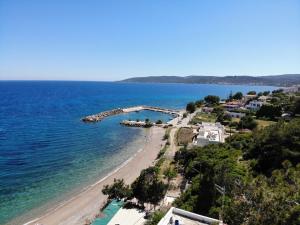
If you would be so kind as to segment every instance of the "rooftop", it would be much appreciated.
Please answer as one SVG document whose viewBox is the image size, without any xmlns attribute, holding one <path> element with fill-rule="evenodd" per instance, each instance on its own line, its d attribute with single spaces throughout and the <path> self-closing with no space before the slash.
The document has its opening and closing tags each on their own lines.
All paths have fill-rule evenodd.
<svg viewBox="0 0 300 225">
<path fill-rule="evenodd" d="M 172 207 L 167 213 L 160 221 L 158 225 L 184 225 L 200 225 L 215 224 L 219 224 L 219 225 L 223 224 L 222 221 L 204 216 L 186 211 L 181 209 Z"/>
<path fill-rule="evenodd" d="M 200 145 L 203 146 L 210 143 L 211 142 L 219 142 L 223 143 L 225 141 L 224 136 L 224 126 L 219 123 L 214 123 L 202 122 L 201 126 L 200 124 L 199 127 L 198 134 L 194 140 L 194 144 Z"/>
</svg>

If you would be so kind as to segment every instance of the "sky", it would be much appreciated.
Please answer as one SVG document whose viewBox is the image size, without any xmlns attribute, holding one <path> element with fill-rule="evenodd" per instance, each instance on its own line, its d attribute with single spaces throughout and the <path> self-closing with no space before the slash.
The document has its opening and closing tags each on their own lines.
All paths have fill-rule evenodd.
<svg viewBox="0 0 300 225">
<path fill-rule="evenodd" d="M 300 73 L 300 0 L 154 0 L 42 0 L 0 0 L 0 80 L 92 80 L 113 81 L 135 76 L 166 75 L 184 76 L 189 75 L 253 75 L 257 76 L 275 74 Z"/>
</svg>

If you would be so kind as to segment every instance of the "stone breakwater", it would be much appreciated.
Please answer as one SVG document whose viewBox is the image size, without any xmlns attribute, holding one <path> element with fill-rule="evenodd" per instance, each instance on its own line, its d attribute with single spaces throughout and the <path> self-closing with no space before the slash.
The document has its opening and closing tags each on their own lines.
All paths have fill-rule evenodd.
<svg viewBox="0 0 300 225">
<path fill-rule="evenodd" d="M 148 110 L 153 111 L 170 114 L 176 117 L 180 115 L 180 112 L 176 110 L 166 109 L 157 107 L 147 106 L 136 106 L 134 107 L 124 108 L 120 108 L 107 111 L 101 112 L 97 114 L 87 116 L 83 118 L 82 119 L 83 122 L 96 122 L 100 121 L 106 117 L 115 115 L 123 113 L 135 112 L 137 111 Z"/>
<path fill-rule="evenodd" d="M 155 126 L 159 127 L 166 128 L 173 125 L 165 123 L 156 123 L 141 121 L 125 120 L 124 120 L 120 122 L 121 125 L 133 127 L 146 127 L 144 128 Z"/>
<path fill-rule="evenodd" d="M 119 123 L 125 126 L 140 127 L 144 127 L 146 126 L 146 122 L 142 121 L 134 121 L 128 120 L 124 120 L 121 122 Z"/>
<path fill-rule="evenodd" d="M 82 120 L 82 121 L 87 122 L 96 122 L 100 121 L 106 117 L 119 114 L 124 113 L 123 109 L 119 108 L 118 109 L 114 109 L 112 110 L 106 111 L 96 114 L 84 117 Z"/>
</svg>

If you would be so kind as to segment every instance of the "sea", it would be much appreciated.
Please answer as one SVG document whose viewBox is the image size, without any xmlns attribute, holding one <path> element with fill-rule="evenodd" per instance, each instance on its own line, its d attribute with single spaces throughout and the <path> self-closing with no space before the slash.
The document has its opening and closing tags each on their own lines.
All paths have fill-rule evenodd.
<svg viewBox="0 0 300 225">
<path fill-rule="evenodd" d="M 136 119 L 143 120 L 148 118 L 152 121 L 160 120 L 167 121 L 171 119 L 170 115 L 148 111 L 136 112 L 109 117 L 98 123 L 82 123 L 81 118 L 88 115 L 111 109 L 141 105 L 146 105 L 177 109 L 183 109 L 188 102 L 198 100 L 209 94 L 216 95 L 226 98 L 232 92 L 241 91 L 245 93 L 251 90 L 260 91 L 273 91 L 277 87 L 262 86 L 217 85 L 209 84 L 155 84 L 104 82 L 58 81 L 0 81 L 0 224 L 11 224 L 10 221 L 18 217 L 25 216 L 29 218 L 34 216 L 51 205 L 57 204 L 83 188 L 95 182 L 120 165 L 138 151 L 145 138 L 145 129 L 141 128 L 125 127 L 119 124 L 124 119 Z"/>
</svg>

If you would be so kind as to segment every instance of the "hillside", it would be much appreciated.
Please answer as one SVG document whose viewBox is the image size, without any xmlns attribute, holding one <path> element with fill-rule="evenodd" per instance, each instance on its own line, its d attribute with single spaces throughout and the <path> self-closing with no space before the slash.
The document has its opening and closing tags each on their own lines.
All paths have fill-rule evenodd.
<svg viewBox="0 0 300 225">
<path fill-rule="evenodd" d="M 139 77 L 135 77 L 123 80 L 120 82 L 148 83 L 185 83 L 194 84 L 198 83 L 205 84 L 226 84 L 241 85 L 245 84 L 258 85 L 282 86 L 291 86 L 296 84 L 300 84 L 300 74 L 285 74 L 281 75 L 257 76 L 225 76 L 221 77 L 215 76 L 187 76 L 183 77 L 177 76 L 157 76 Z"/>
</svg>

